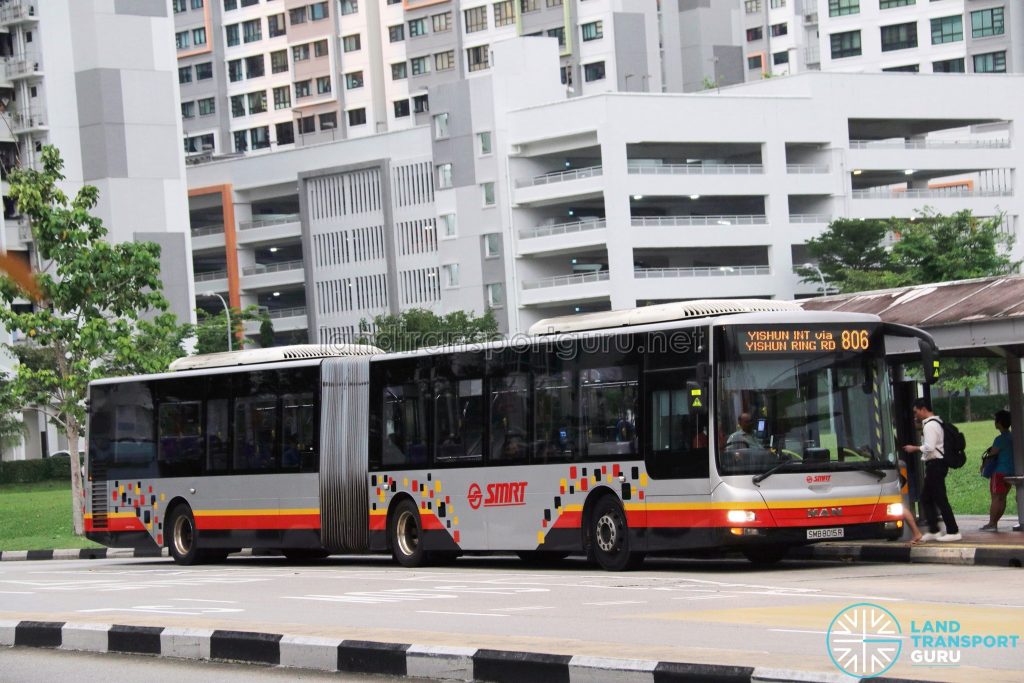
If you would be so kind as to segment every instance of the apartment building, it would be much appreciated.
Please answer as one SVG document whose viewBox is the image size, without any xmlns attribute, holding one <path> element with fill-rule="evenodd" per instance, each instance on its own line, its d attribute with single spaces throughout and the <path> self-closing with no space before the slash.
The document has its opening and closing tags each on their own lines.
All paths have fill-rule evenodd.
<svg viewBox="0 0 1024 683">
<path fill-rule="evenodd" d="M 1019 234 L 1024 198 L 1015 181 L 1021 158 L 1017 124 L 1024 109 L 1024 77 L 810 73 L 692 94 L 605 93 L 569 98 L 553 65 L 561 60 L 556 40 L 522 39 L 495 43 L 493 66 L 484 77 L 430 87 L 430 125 L 259 157 L 252 156 L 189 167 L 198 290 L 214 291 L 269 308 L 280 334 L 308 332 L 309 341 L 345 341 L 357 334 L 359 321 L 416 306 L 439 312 L 495 309 L 503 332 L 522 332 L 539 318 L 697 298 L 811 296 L 819 291 L 816 283 L 802 283 L 793 270 L 808 261 L 806 241 L 822 232 L 834 217 L 872 218 L 911 217 L 926 207 L 948 214 L 967 207 L 980 216 L 1004 215 L 1004 230 Z M 226 264 L 234 253 L 239 263 L 237 287 Z M 204 215 L 212 227 L 209 237 L 198 234 Z M 217 180 L 230 179 L 230 193 L 212 187 Z M 938 114 L 932 103 L 941 96 L 946 103 Z"/>
<path fill-rule="evenodd" d="M 42 145 L 51 144 L 59 148 L 65 161 L 63 190 L 71 196 L 85 183 L 99 188 L 99 202 L 93 213 L 104 221 L 112 241 L 153 241 L 161 245 L 165 290 L 173 311 L 182 319 L 192 319 L 193 299 L 185 168 L 180 150 L 181 126 L 178 114 L 177 62 L 173 47 L 166 41 L 174 26 L 165 0 L 116 1 L 100 0 L 4 0 L 0 2 L 0 174 L 4 202 L 3 225 L 0 231 L 0 248 L 35 264 L 30 225 L 9 197 L 8 172 L 15 167 L 39 168 Z M 41 413 L 26 412 L 27 436 L 25 444 L 3 455 L 7 458 L 35 458 L 63 447 Z M 20 341 L 3 332 L 3 342 Z M 33 304 L 26 300 L 17 305 L 30 309 Z M 14 361 L 4 357 L 0 365 L 8 366 Z"/>
<path fill-rule="evenodd" d="M 743 0 L 742 36 L 748 81 L 811 70 L 855 72 L 974 73 L 1020 73 L 1024 68 L 1024 57 L 1019 38 L 1024 30 L 1024 7 L 1010 0 Z"/>
</svg>

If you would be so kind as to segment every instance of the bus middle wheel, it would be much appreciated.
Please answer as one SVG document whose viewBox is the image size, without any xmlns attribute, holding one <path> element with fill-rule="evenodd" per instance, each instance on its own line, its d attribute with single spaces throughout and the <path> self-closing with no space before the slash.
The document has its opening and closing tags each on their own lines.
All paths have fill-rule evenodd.
<svg viewBox="0 0 1024 683">
<path fill-rule="evenodd" d="M 389 520 L 389 537 L 394 559 L 404 567 L 418 567 L 426 565 L 429 558 L 422 545 L 423 537 L 423 531 L 418 507 L 411 500 L 405 499 L 398 503 Z"/>
<path fill-rule="evenodd" d="M 589 550 L 591 555 L 603 569 L 610 571 L 623 571 L 637 568 L 643 562 L 644 554 L 630 550 L 629 532 L 624 511 L 616 499 L 611 496 L 605 496 L 597 502 L 590 518 Z"/>
<path fill-rule="evenodd" d="M 200 564 L 204 559 L 203 553 L 198 549 L 198 535 L 196 530 L 194 517 L 191 510 L 187 504 L 183 504 L 174 508 L 167 525 L 171 531 L 168 546 L 170 554 L 177 564 L 186 565 Z"/>
</svg>

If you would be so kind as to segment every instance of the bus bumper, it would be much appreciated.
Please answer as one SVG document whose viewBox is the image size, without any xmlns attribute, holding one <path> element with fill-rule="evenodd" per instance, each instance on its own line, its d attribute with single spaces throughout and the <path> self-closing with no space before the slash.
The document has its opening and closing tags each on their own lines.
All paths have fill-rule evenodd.
<svg viewBox="0 0 1024 683">
<path fill-rule="evenodd" d="M 90 540 L 108 547 L 117 548 L 130 548 L 161 551 L 159 547 L 151 536 L 146 531 L 122 531 L 112 532 L 90 531 L 85 536 Z"/>
<path fill-rule="evenodd" d="M 877 540 L 895 540 L 901 537 L 903 530 L 902 524 L 895 521 L 889 521 L 829 527 L 786 527 L 728 528 L 721 530 L 724 536 L 722 544 L 735 546 L 769 544 L 803 545 L 824 542 L 835 542 Z"/>
</svg>

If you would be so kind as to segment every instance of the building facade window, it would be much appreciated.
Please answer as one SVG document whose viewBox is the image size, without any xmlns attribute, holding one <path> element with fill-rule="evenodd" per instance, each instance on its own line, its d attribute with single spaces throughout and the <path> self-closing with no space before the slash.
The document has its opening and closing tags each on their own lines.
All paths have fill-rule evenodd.
<svg viewBox="0 0 1024 683">
<path fill-rule="evenodd" d="M 900 66 L 883 68 L 882 71 L 885 72 L 895 72 L 918 73 L 920 70 L 920 65 L 916 64 L 912 64 L 910 65 L 902 65 Z"/>
<path fill-rule="evenodd" d="M 296 100 L 311 96 L 311 80 L 307 79 L 308 80 L 298 81 L 294 83 L 295 97 Z"/>
<path fill-rule="evenodd" d="M 1005 29 L 1004 18 L 1004 10 L 1002 7 L 971 11 L 972 38 L 980 38 L 1003 34 Z"/>
<path fill-rule="evenodd" d="M 879 0 L 879 9 L 890 9 L 898 7 L 912 5 L 916 4 L 916 0 Z"/>
<path fill-rule="evenodd" d="M 963 39 L 963 23 L 961 14 L 947 17 L 937 18 L 931 19 L 931 40 L 932 44 L 939 44 L 962 41 Z"/>
<path fill-rule="evenodd" d="M 187 0 L 172 0 L 172 7 L 173 13 L 181 13 L 187 11 Z"/>
<path fill-rule="evenodd" d="M 781 65 L 789 63 L 789 51 L 781 51 L 773 54 L 773 65 Z"/>
<path fill-rule="evenodd" d="M 328 56 L 329 44 L 327 39 L 323 39 L 314 42 L 313 45 L 314 56 L 318 58 Z"/>
<path fill-rule="evenodd" d="M 774 9 L 775 8 L 780 8 L 786 6 L 786 0 L 770 0 L 770 7 Z"/>
<path fill-rule="evenodd" d="M 246 115 L 245 104 L 245 95 L 235 95 L 230 97 L 231 113 L 232 117 L 242 117 Z"/>
<path fill-rule="evenodd" d="M 451 288 L 459 286 L 459 264 L 455 263 L 451 264 L 446 264 L 441 267 L 444 275 L 444 282 L 445 286 Z"/>
<path fill-rule="evenodd" d="M 486 131 L 477 133 L 479 154 L 483 156 L 489 155 L 493 152 L 492 143 L 492 135 L 490 131 Z"/>
<path fill-rule="evenodd" d="M 487 29 L 487 7 L 485 6 L 475 7 L 464 11 L 465 29 L 465 33 L 471 33 Z"/>
<path fill-rule="evenodd" d="M 263 54 L 259 54 L 244 58 L 244 62 L 247 79 L 261 77 L 265 75 L 265 63 Z"/>
<path fill-rule="evenodd" d="M 746 38 L 747 42 L 754 42 L 763 39 L 763 27 L 756 27 L 754 28 L 748 28 L 746 31 Z"/>
<path fill-rule="evenodd" d="M 267 98 L 266 91 L 263 90 L 247 94 L 248 107 L 250 115 L 255 114 L 263 113 L 267 111 Z"/>
<path fill-rule="evenodd" d="M 391 64 L 391 68 L 392 80 L 401 80 L 407 78 L 407 66 L 406 62 L 401 62 L 397 63 Z"/>
<path fill-rule="evenodd" d="M 366 108 L 359 108 L 351 110 L 347 111 L 348 119 L 348 125 L 352 127 L 366 124 Z"/>
<path fill-rule="evenodd" d="M 275 110 L 285 109 L 291 107 L 291 94 L 289 86 L 281 86 L 273 88 L 273 92 L 274 106 Z"/>
<path fill-rule="evenodd" d="M 401 25 L 390 26 L 388 30 L 389 30 L 389 42 L 393 43 L 398 42 L 404 41 L 404 25 L 400 24 Z"/>
<path fill-rule="evenodd" d="M 504 285 L 501 283 L 486 284 L 486 294 L 488 307 L 493 308 L 503 308 L 505 299 L 504 294 Z"/>
<path fill-rule="evenodd" d="M 178 72 L 178 76 L 179 84 L 189 83 L 192 82 L 192 66 L 185 66 L 183 67 L 179 67 Z"/>
<path fill-rule="evenodd" d="M 300 45 L 296 45 L 292 47 L 292 57 L 295 62 L 308 60 L 310 57 L 310 53 L 309 44 L 302 44 Z"/>
<path fill-rule="evenodd" d="M 952 59 L 936 61 L 932 64 L 934 73 L 965 73 L 965 58 L 955 58 L 957 59 Z"/>
<path fill-rule="evenodd" d="M 256 42 L 262 39 L 262 25 L 260 19 L 254 19 L 254 20 L 243 22 L 242 26 L 243 36 L 243 41 L 246 43 Z"/>
<path fill-rule="evenodd" d="M 830 36 L 831 55 L 832 59 L 837 59 L 862 55 L 861 36 L 861 32 L 857 30 L 832 34 Z"/>
<path fill-rule="evenodd" d="M 429 100 L 428 95 L 425 94 L 421 95 L 413 96 L 413 109 L 414 113 L 424 113 L 429 111 Z"/>
<path fill-rule="evenodd" d="M 332 92 L 331 80 L 330 76 L 316 77 L 317 94 L 328 94 Z M 358 81 L 353 80 L 352 83 L 358 82 L 358 85 L 354 85 L 351 87 L 362 87 L 362 72 L 354 72 L 353 74 L 349 74 L 345 77 L 352 76 L 358 76 Z"/>
<path fill-rule="evenodd" d="M 444 52 L 438 53 L 434 55 L 435 65 L 435 70 L 439 72 L 449 70 L 454 68 L 454 50 L 450 50 Z"/>
<path fill-rule="evenodd" d="M 443 214 L 438 217 L 438 222 L 440 229 L 440 236 L 443 238 L 453 238 L 457 236 L 457 229 L 456 214 L 452 213 L 450 214 Z"/>
<path fill-rule="evenodd" d="M 408 23 L 410 39 L 411 38 L 427 35 L 427 26 L 426 19 L 422 18 L 410 20 Z"/>
<path fill-rule="evenodd" d="M 299 133 L 304 135 L 314 133 L 316 130 L 316 123 L 315 116 L 309 116 L 307 117 L 301 117 L 298 121 Z"/>
<path fill-rule="evenodd" d="M 901 24 L 881 27 L 881 51 L 885 52 L 918 47 L 917 34 L 917 25 L 915 21 Z"/>
<path fill-rule="evenodd" d="M 581 25 L 582 39 L 585 42 L 601 39 L 603 36 L 603 21 L 595 21 Z"/>
<path fill-rule="evenodd" d="M 402 100 L 394 101 L 393 104 L 394 114 L 395 118 L 399 118 L 408 117 L 410 114 L 410 107 L 409 102 L 406 98 Z"/>
<path fill-rule="evenodd" d="M 327 19 L 329 16 L 328 2 L 324 1 L 316 2 L 309 6 L 309 15 L 311 21 L 317 21 Z"/>
<path fill-rule="evenodd" d="M 204 0 L 191 0 L 191 8 L 194 10 L 202 9 L 204 6 Z"/>
<path fill-rule="evenodd" d="M 1006 52 L 1002 51 L 989 53 L 974 55 L 973 60 L 974 72 L 979 73 L 1006 73 Z"/>
<path fill-rule="evenodd" d="M 225 11 L 229 11 L 237 9 L 237 0 L 223 0 L 223 7 Z"/>
<path fill-rule="evenodd" d="M 288 63 L 287 50 L 281 50 L 270 53 L 271 63 L 271 69 L 274 74 L 288 71 Z"/>
<path fill-rule="evenodd" d="M 358 0 L 341 0 L 340 6 L 342 15 L 350 15 L 358 13 Z M 365 115 L 365 109 L 364 111 L 364 117 Z"/>
<path fill-rule="evenodd" d="M 207 40 L 205 28 L 197 28 L 192 31 L 192 36 L 193 44 L 198 47 L 206 44 Z"/>
<path fill-rule="evenodd" d="M 490 234 L 484 235 L 484 252 L 485 258 L 497 258 L 501 255 L 500 250 L 500 235 L 496 233 L 492 233 Z"/>
<path fill-rule="evenodd" d="M 175 38 L 176 48 L 179 50 L 189 47 L 189 31 L 182 31 L 175 34 Z"/>
<path fill-rule="evenodd" d="M 449 137 L 449 113 L 441 113 L 433 115 L 434 133 L 434 138 L 435 140 Z"/>
<path fill-rule="evenodd" d="M 512 24 L 515 19 L 514 12 L 514 8 L 512 0 L 505 0 L 493 4 L 494 16 L 494 25 L 496 28 Z"/>
<path fill-rule="evenodd" d="M 229 81 L 234 82 L 240 81 L 244 79 L 244 73 L 241 59 L 237 59 L 228 61 L 228 71 Z"/>
<path fill-rule="evenodd" d="M 520 9 L 521 13 L 525 13 L 534 12 L 539 10 L 539 5 L 538 0 L 520 0 Z"/>
<path fill-rule="evenodd" d="M 452 167 L 452 163 L 443 163 L 436 166 L 437 178 L 437 187 L 440 189 L 448 189 L 453 186 Z"/>
<path fill-rule="evenodd" d="M 413 76 L 423 75 L 429 73 L 429 64 L 428 57 L 424 56 L 420 57 L 415 57 L 410 60 L 411 68 L 411 72 Z"/>
<path fill-rule="evenodd" d="M 762 10 L 762 0 L 744 0 L 744 9 L 747 14 L 751 14 L 759 12 Z"/>
<path fill-rule="evenodd" d="M 587 82 L 592 82 L 597 80 L 601 80 L 605 78 L 605 63 L 602 61 L 584 65 L 584 80 Z"/>
<path fill-rule="evenodd" d="M 182 117 L 186 119 L 193 118 L 195 115 L 195 102 L 190 101 L 188 102 L 181 102 L 181 111 Z"/>
<path fill-rule="evenodd" d="M 548 37 L 557 37 L 559 47 L 564 49 L 566 45 L 565 36 L 565 30 L 564 26 L 559 26 L 559 27 L 548 29 L 546 33 Z"/>
<path fill-rule="evenodd" d="M 286 23 L 284 14 L 276 14 L 268 17 L 268 37 L 271 38 L 278 37 L 286 34 Z"/>
<path fill-rule="evenodd" d="M 432 29 L 434 33 L 446 32 L 451 30 L 452 14 L 451 10 L 438 14 L 432 15 Z"/>
<path fill-rule="evenodd" d="M 199 99 L 197 102 L 199 117 L 216 114 L 216 100 L 212 97 Z"/>
<path fill-rule="evenodd" d="M 829 0 L 828 5 L 830 17 L 841 16 L 856 14 L 860 13 L 860 0 Z"/>
<path fill-rule="evenodd" d="M 347 53 L 361 50 L 361 43 L 360 34 L 351 34 L 342 38 L 343 46 L 343 51 Z"/>
<path fill-rule="evenodd" d="M 747 68 L 751 70 L 757 69 L 759 70 L 763 69 L 763 64 L 762 55 L 758 54 L 756 55 L 752 55 L 747 57 Z"/>
<path fill-rule="evenodd" d="M 292 25 L 296 25 L 306 23 L 307 19 L 307 15 L 306 6 L 295 8 L 289 11 L 289 21 Z"/>
<path fill-rule="evenodd" d="M 203 63 L 199 63 L 195 65 L 195 74 L 196 80 L 205 80 L 213 77 L 213 69 L 212 62 L 205 62 Z"/>
<path fill-rule="evenodd" d="M 788 24 L 784 22 L 783 23 L 773 24 L 770 28 L 772 37 L 776 37 L 783 36 L 788 34 Z"/>
<path fill-rule="evenodd" d="M 494 206 L 496 202 L 495 183 L 493 182 L 485 182 L 480 184 L 482 196 L 483 204 L 486 207 Z"/>
<path fill-rule="evenodd" d="M 489 69 L 489 45 L 484 45 L 467 49 L 467 56 L 468 70 L 471 72 Z"/>
<path fill-rule="evenodd" d="M 270 146 L 269 126 L 263 126 L 254 128 L 249 131 L 252 150 L 269 148 Z"/>
<path fill-rule="evenodd" d="M 319 115 L 319 125 L 321 130 L 337 129 L 337 112 L 327 112 Z"/>
<path fill-rule="evenodd" d="M 215 141 L 214 134 L 210 133 L 198 136 L 188 137 L 184 139 L 184 151 L 188 154 L 193 154 L 208 151 L 213 151 L 215 147 Z"/>
<path fill-rule="evenodd" d="M 364 86 L 363 71 L 356 71 L 345 74 L 346 86 L 348 90 L 360 88 Z"/>
<path fill-rule="evenodd" d="M 294 144 L 294 125 L 292 121 L 288 121 L 275 124 L 275 134 L 277 145 Z"/>
</svg>

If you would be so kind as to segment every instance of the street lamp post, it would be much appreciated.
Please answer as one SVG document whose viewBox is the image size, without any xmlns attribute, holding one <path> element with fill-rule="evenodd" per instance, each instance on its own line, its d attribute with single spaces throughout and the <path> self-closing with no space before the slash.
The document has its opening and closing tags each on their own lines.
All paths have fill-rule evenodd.
<svg viewBox="0 0 1024 683">
<path fill-rule="evenodd" d="M 802 267 L 806 269 L 813 270 L 818 276 L 821 282 L 822 288 L 822 295 L 826 296 L 828 293 L 826 282 L 822 272 L 819 267 L 815 264 L 808 262 L 804 263 Z"/>
<path fill-rule="evenodd" d="M 233 350 L 232 341 L 232 331 L 230 314 L 230 310 L 226 301 L 219 293 L 213 292 L 209 292 L 205 293 L 200 293 L 196 296 L 213 296 L 219 299 L 224 307 L 227 321 L 227 338 L 228 350 L 229 352 Z"/>
</svg>

